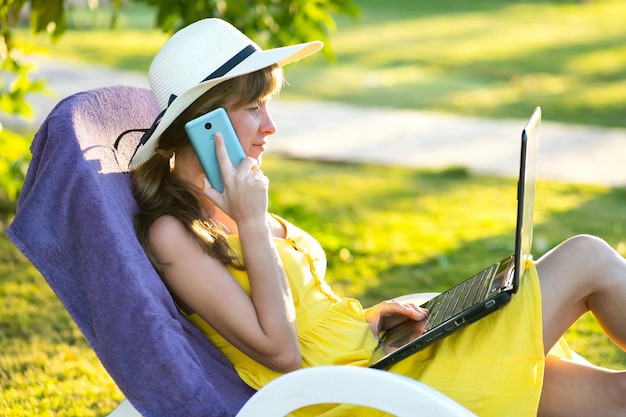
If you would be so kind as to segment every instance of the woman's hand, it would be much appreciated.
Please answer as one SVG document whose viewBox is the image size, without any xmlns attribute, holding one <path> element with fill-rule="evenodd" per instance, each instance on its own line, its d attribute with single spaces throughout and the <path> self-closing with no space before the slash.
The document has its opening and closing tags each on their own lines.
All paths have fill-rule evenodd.
<svg viewBox="0 0 626 417">
<path fill-rule="evenodd" d="M 370 308 L 365 310 L 365 317 L 377 339 L 382 331 L 390 329 L 407 320 L 422 321 L 428 318 L 428 310 L 411 303 L 404 303 L 394 300 L 389 300 L 380 303 Z"/>
<path fill-rule="evenodd" d="M 224 192 L 220 193 L 211 186 L 208 180 L 204 177 L 203 191 L 221 210 L 238 223 L 249 221 L 265 221 L 265 216 L 268 209 L 268 196 L 269 180 L 260 169 L 256 160 L 246 157 L 236 169 L 229 158 L 221 133 L 215 133 L 215 139 L 216 153 L 224 184 Z"/>
</svg>

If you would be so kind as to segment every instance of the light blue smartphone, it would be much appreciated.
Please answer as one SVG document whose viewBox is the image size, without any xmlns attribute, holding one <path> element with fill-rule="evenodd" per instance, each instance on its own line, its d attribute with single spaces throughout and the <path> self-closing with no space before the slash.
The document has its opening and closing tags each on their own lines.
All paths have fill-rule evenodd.
<svg viewBox="0 0 626 417">
<path fill-rule="evenodd" d="M 236 169 L 245 157 L 245 153 L 242 148 L 235 131 L 226 112 L 223 108 L 218 108 L 186 123 L 185 130 L 210 184 L 215 189 L 220 192 L 223 192 L 224 188 L 223 180 L 216 153 L 216 149 L 214 139 L 214 135 L 218 132 L 222 134 L 228 155 L 231 162 Z"/>
</svg>

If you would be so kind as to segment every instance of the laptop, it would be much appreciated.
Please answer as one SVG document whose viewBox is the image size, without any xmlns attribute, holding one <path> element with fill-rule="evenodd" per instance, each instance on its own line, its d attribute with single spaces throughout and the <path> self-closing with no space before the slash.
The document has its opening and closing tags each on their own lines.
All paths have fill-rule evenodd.
<svg viewBox="0 0 626 417">
<path fill-rule="evenodd" d="M 541 120 L 541 108 L 537 107 L 521 133 L 521 153 L 517 197 L 517 219 L 514 254 L 499 261 L 420 306 L 429 310 L 429 316 L 426 320 L 418 322 L 409 320 L 384 332 L 370 364 L 372 368 L 385 369 L 456 331 L 490 314 L 507 305 L 518 290 L 520 279 L 532 259 L 531 250 L 539 131 Z"/>
</svg>

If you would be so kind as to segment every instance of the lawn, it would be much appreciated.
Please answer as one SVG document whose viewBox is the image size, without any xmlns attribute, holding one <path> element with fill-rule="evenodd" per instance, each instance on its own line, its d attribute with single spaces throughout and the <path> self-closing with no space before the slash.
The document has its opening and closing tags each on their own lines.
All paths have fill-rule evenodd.
<svg viewBox="0 0 626 417">
<path fill-rule="evenodd" d="M 289 85 L 282 98 L 331 100 L 366 106 L 386 106 L 495 117 L 526 117 L 535 104 L 542 104 L 546 120 L 626 127 L 626 67 L 626 31 L 621 17 L 626 16 L 626 2 L 597 0 L 582 4 L 572 1 L 488 1 L 362 0 L 363 15 L 359 21 L 340 20 L 332 42 L 337 61 L 332 65 L 321 56 L 298 64 L 296 70 L 288 69 Z M 265 158 L 264 170 L 271 179 L 271 210 L 299 224 L 318 238 L 326 249 L 329 261 L 328 280 L 339 293 L 359 297 L 366 305 L 408 292 L 441 290 L 513 251 L 515 180 L 474 174 L 460 167 L 437 172 L 417 169 Z M 0 416 L 103 416 L 123 397 L 41 276 L 0 232 Z M 538 183 L 534 254 L 538 256 L 573 233 L 590 233 L 602 236 L 622 254 L 626 256 L 626 189 L 546 182 Z M 41 37 L 31 38 L 48 47 L 53 55 L 145 72 L 152 56 L 167 37 L 150 27 L 151 13 L 132 6 L 121 17 L 118 31 L 103 30 L 105 17 L 74 12 L 71 19 L 80 30 L 70 30 L 58 44 L 50 45 Z M 566 336 L 576 350 L 599 365 L 626 369 L 626 355 L 607 340 L 592 316 L 584 316 Z M 95 23 L 96 29 L 84 29 L 86 23 Z"/>
</svg>

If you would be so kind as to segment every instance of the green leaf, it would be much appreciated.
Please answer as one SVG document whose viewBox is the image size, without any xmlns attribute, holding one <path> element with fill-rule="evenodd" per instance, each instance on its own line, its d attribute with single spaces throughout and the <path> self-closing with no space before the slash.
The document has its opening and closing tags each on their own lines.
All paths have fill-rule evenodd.
<svg viewBox="0 0 626 417">
<path fill-rule="evenodd" d="M 230 22 L 262 47 L 271 48 L 301 42 L 316 40 L 323 40 L 327 46 L 324 51 L 327 57 L 332 59 L 333 55 L 329 40 L 329 33 L 336 29 L 334 15 L 343 14 L 352 17 L 358 17 L 361 11 L 352 0 L 193 0 L 174 2 L 167 0 L 136 0 L 157 7 L 157 25 L 165 32 L 171 32 L 205 17 L 218 17 Z"/>
<path fill-rule="evenodd" d="M 21 190 L 22 186 L 30 160 L 30 155 L 29 148 L 30 140 L 27 138 L 2 128 L 0 124 L 0 148 L 2 151 L 0 154 L 0 194 L 3 194 L 10 201 L 15 202 Z"/>
<path fill-rule="evenodd" d="M 32 32 L 37 33 L 49 30 L 51 23 L 54 26 L 51 34 L 55 40 L 65 31 L 66 25 L 63 5 L 64 1 L 62 0 L 31 0 L 30 23 Z"/>
</svg>

